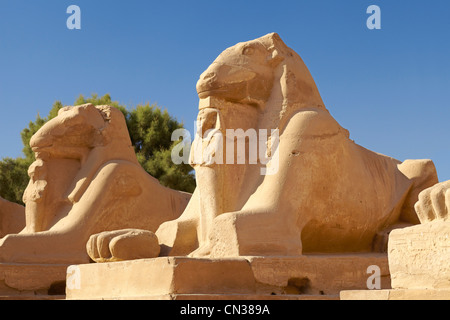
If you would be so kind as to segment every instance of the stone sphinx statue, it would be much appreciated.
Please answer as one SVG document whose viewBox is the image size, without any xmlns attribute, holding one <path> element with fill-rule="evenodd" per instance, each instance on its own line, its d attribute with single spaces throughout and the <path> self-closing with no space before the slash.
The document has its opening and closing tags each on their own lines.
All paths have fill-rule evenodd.
<svg viewBox="0 0 450 320">
<path fill-rule="evenodd" d="M 213 147 L 207 161 L 191 161 L 196 171 L 197 187 L 185 211 L 178 219 L 161 224 L 151 242 L 159 241 L 161 251 L 155 250 L 155 256 L 184 256 L 217 258 L 243 256 L 297 256 L 308 253 L 373 252 L 382 246 L 378 243 L 383 234 L 399 225 L 420 223 L 413 207 L 421 191 L 437 183 L 437 173 L 431 160 L 408 160 L 404 162 L 365 149 L 350 139 L 348 131 L 339 125 L 326 108 L 313 79 L 299 55 L 285 45 L 279 36 L 274 32 L 258 39 L 238 44 L 225 50 L 200 77 L 197 84 L 200 106 L 197 122 L 201 128 L 192 146 L 207 152 Z M 250 139 L 246 143 L 245 165 L 209 160 L 227 152 L 214 133 L 219 133 L 228 140 L 227 129 L 247 131 L 253 129 L 257 132 L 279 130 L 279 140 L 277 144 L 268 137 L 266 154 L 270 161 L 249 161 Z M 92 259 L 99 261 L 112 255 L 107 249 L 105 253 L 91 248 L 108 248 L 115 234 L 91 238 L 88 247 Z M 265 168 L 271 174 L 262 174 Z"/>
<path fill-rule="evenodd" d="M 36 156 L 36 160 L 29 168 L 30 181 L 23 197 L 25 205 L 26 226 L 20 233 L 7 235 L 0 240 L 0 263 L 66 264 L 89 263 L 89 257 L 86 252 L 86 243 L 91 235 L 105 231 L 126 228 L 156 230 L 161 223 L 180 217 L 192 195 L 162 187 L 157 180 L 146 173 L 139 164 L 131 144 L 124 116 L 118 109 L 107 106 L 95 106 L 88 104 L 74 107 L 66 107 L 60 110 L 58 116 L 47 123 L 32 137 L 30 144 Z"/>
</svg>

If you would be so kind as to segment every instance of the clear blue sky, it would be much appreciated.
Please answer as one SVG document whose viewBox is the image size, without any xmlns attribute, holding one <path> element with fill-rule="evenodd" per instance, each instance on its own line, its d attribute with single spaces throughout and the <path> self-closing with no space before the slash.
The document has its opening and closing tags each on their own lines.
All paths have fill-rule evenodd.
<svg viewBox="0 0 450 320">
<path fill-rule="evenodd" d="M 450 180 L 450 172 L 450 0 L 391 1 L 383 0 L 324 0 L 232 1 L 200 0 L 182 1 L 28 0 L 0 0 L 0 106 L 2 113 L 0 129 L 0 157 L 16 157 L 21 155 L 20 131 L 39 113 L 45 117 L 56 99 L 71 106 L 79 94 L 110 94 L 113 100 L 132 105 L 149 102 L 163 106 L 192 132 L 198 104 L 195 86 L 198 77 L 223 50 L 239 42 L 253 39 L 277 31 L 287 44 L 301 55 L 315 79 L 327 107 L 340 124 L 350 131 L 352 140 L 365 147 L 401 160 L 429 158 L 434 160 L 441 180 Z M 366 8 L 373 4 L 380 6 L 382 30 L 368 30 Z M 73 3 L 81 8 L 81 30 L 68 30 L 66 9 Z"/>
</svg>

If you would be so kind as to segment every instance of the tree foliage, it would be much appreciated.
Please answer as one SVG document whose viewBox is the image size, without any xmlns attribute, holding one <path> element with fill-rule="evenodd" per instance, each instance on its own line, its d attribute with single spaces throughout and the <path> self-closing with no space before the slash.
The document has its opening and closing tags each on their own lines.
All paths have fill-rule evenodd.
<svg viewBox="0 0 450 320">
<path fill-rule="evenodd" d="M 28 168 L 32 162 L 25 158 L 19 158 L 15 159 L 9 158 L 4 158 L 0 163 L 0 196 L 7 200 L 18 203 L 23 205 L 22 199 L 23 193 L 28 184 L 29 179 L 28 174 Z"/>
<path fill-rule="evenodd" d="M 161 184 L 170 188 L 182 191 L 193 192 L 195 188 L 195 180 L 192 168 L 186 164 L 176 165 L 171 161 L 171 150 L 178 142 L 171 141 L 172 132 L 177 129 L 182 128 L 183 124 L 176 121 L 168 112 L 155 105 L 145 104 L 130 108 L 115 101 L 107 94 L 101 97 L 95 94 L 87 98 L 80 94 L 74 105 L 90 103 L 94 105 L 109 105 L 117 108 L 124 114 L 132 143 L 138 160 L 142 167 L 151 175 L 159 180 Z M 0 196 L 10 201 L 22 204 L 22 195 L 28 183 L 29 178 L 27 171 L 30 164 L 35 160 L 33 152 L 29 144 L 32 136 L 48 121 L 57 116 L 58 112 L 64 105 L 59 100 L 54 104 L 47 117 L 43 118 L 38 114 L 35 121 L 31 121 L 28 126 L 20 133 L 24 145 L 23 152 L 24 156 L 16 159 L 4 158 L 0 163 Z"/>
</svg>

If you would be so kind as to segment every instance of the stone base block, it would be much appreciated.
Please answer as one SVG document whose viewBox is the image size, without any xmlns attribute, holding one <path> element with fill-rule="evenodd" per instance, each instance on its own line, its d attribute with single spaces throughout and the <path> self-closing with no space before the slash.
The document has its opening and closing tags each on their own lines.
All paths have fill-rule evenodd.
<svg viewBox="0 0 450 320">
<path fill-rule="evenodd" d="M 65 284 L 67 265 L 42 265 L 20 264 L 0 264 L 0 300 L 36 300 L 59 299 L 64 298 L 65 292 Z"/>
<path fill-rule="evenodd" d="M 367 289 L 368 267 L 375 265 L 380 268 L 382 289 L 390 289 L 390 280 L 387 255 L 369 255 L 318 255 L 287 258 L 283 257 L 242 257 L 234 259 L 198 259 L 182 257 L 170 257 L 100 264 L 88 264 L 68 267 L 66 299 L 82 300 L 101 299 L 124 299 L 223 300 L 335 299 L 339 299 L 339 292 L 343 290 Z"/>
<path fill-rule="evenodd" d="M 256 300 L 265 301 L 275 301 L 280 300 L 287 301 L 285 300 L 296 301 L 321 300 L 340 300 L 339 295 L 278 295 L 256 294 L 168 294 L 166 295 L 160 295 L 140 296 L 113 298 L 101 298 L 104 300 L 154 300 L 163 301 L 167 300 L 176 301 L 252 301 Z M 83 299 L 68 299 L 71 300 L 85 300 Z M 102 300 L 98 298 L 93 300 Z"/>
<path fill-rule="evenodd" d="M 341 300 L 450 300 L 450 290 L 422 289 L 424 290 L 416 289 L 397 289 L 393 290 L 376 290 L 368 291 L 370 290 L 354 291 L 345 291 L 341 292 L 340 297 Z"/>
<path fill-rule="evenodd" d="M 395 230 L 390 234 L 389 243 L 389 262 L 392 280 L 392 287 L 396 289 L 450 289 L 450 222 L 438 221 L 433 222 L 408 228 Z"/>
</svg>

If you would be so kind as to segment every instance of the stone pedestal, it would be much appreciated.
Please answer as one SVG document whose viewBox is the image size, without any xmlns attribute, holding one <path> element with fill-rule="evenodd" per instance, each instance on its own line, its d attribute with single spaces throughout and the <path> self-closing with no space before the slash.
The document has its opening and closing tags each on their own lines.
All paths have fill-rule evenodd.
<svg viewBox="0 0 450 320">
<path fill-rule="evenodd" d="M 147 299 L 194 300 L 198 299 L 231 300 L 326 299 L 339 299 L 339 291 L 362 289 L 366 288 L 368 266 L 379 265 L 382 276 L 382 287 L 386 289 L 390 288 L 390 282 L 387 255 L 321 255 L 286 258 L 268 257 L 244 257 L 233 259 L 221 259 L 217 260 L 176 257 L 149 259 L 101 264 L 92 264 L 72 266 L 68 269 L 67 286 L 67 299 Z"/>
<path fill-rule="evenodd" d="M 425 224 L 392 232 L 389 241 L 389 263 L 392 276 L 392 287 L 398 289 L 450 289 L 450 222 L 435 221 L 430 223 Z"/>
<path fill-rule="evenodd" d="M 389 240 L 389 264 L 392 282 L 392 290 L 379 292 L 375 291 L 365 291 L 341 292 L 341 299 L 350 300 L 398 300 L 402 299 L 409 300 L 446 300 L 450 299 L 450 222 L 438 221 L 403 229 L 396 230 L 391 233 Z"/>
<path fill-rule="evenodd" d="M 450 290 L 439 290 L 433 289 L 425 290 L 415 289 L 394 289 L 390 290 L 371 290 L 373 291 L 365 290 L 345 291 L 341 292 L 340 297 L 341 300 L 450 300 Z"/>
<path fill-rule="evenodd" d="M 20 264 L 0 264 L 0 300 L 37 300 L 60 299 L 64 299 L 65 295 L 65 284 L 67 265 L 42 265 Z"/>
</svg>

